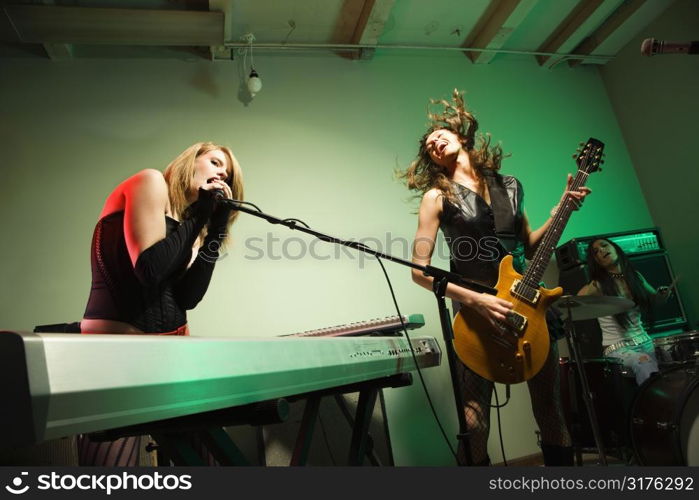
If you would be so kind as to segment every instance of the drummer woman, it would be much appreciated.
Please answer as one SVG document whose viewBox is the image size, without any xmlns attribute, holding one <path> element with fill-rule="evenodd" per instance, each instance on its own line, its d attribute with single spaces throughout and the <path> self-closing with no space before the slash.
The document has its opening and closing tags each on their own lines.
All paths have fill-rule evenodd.
<svg viewBox="0 0 699 500">
<path fill-rule="evenodd" d="M 629 311 L 598 318 L 602 334 L 603 356 L 621 359 L 626 367 L 631 368 L 639 385 L 653 373 L 659 371 L 652 339 L 644 328 L 644 323 L 653 325 L 653 313 L 652 308 L 654 303 L 666 301 L 671 294 L 671 288 L 666 286 L 654 289 L 639 272 L 635 270 L 627 256 L 617 244 L 604 238 L 600 238 L 591 242 L 588 248 L 587 263 L 591 281 L 579 291 L 577 295 L 620 296 L 630 299 L 635 303 L 635 307 Z"/>
</svg>

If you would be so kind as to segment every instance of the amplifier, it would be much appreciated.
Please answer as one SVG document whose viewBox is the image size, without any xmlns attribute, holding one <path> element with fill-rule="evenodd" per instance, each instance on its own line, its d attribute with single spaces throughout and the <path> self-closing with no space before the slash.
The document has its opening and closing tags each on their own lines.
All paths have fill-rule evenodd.
<svg viewBox="0 0 699 500">
<path fill-rule="evenodd" d="M 587 247 L 593 241 L 600 238 L 604 238 L 614 242 L 621 247 L 628 256 L 660 251 L 664 248 L 658 227 L 639 230 L 604 234 L 575 238 L 563 244 L 556 249 L 556 260 L 560 271 L 566 270 L 585 263 L 587 258 Z"/>
</svg>

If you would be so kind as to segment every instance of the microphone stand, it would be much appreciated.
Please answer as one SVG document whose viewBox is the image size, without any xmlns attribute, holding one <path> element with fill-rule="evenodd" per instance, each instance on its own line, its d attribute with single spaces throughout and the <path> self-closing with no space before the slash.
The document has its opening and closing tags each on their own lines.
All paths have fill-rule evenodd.
<svg viewBox="0 0 699 500">
<path fill-rule="evenodd" d="M 564 326 L 566 333 L 566 339 L 569 351 L 575 363 L 578 378 L 580 385 L 582 398 L 587 412 L 594 440 L 597 447 L 598 455 L 601 465 L 608 466 L 605 449 L 594 403 L 594 396 L 590 388 L 581 353 L 579 341 L 575 329 L 572 309 L 573 305 L 570 301 L 571 296 L 567 296 L 568 301 L 561 303 L 561 310 L 564 306 L 567 312 Z"/>
<path fill-rule="evenodd" d="M 433 292 L 437 300 L 442 333 L 447 354 L 454 397 L 457 413 L 459 430 L 457 438 L 463 447 L 466 463 L 461 465 L 472 465 L 468 437 L 468 433 L 461 395 L 458 389 L 457 366 L 458 361 L 453 346 L 454 337 L 450 314 L 445 301 L 445 295 L 448 284 L 452 283 L 476 291 L 496 295 L 497 289 L 461 277 L 460 275 L 431 266 L 424 266 L 374 250 L 359 242 L 345 240 L 319 232 L 303 225 L 299 225 L 295 219 L 281 219 L 245 205 L 241 201 L 223 198 L 218 201 L 238 211 L 243 212 L 268 221 L 269 223 L 283 225 L 292 230 L 298 230 L 324 241 L 352 248 L 370 255 L 397 263 L 423 272 L 424 276 L 433 277 Z"/>
</svg>

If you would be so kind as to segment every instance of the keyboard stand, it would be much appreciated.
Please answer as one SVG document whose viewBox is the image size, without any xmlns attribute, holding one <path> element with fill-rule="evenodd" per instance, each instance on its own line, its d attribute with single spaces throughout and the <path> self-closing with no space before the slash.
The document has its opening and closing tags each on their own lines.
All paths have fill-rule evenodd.
<svg viewBox="0 0 699 500">
<path fill-rule="evenodd" d="M 149 435 L 157 442 L 158 465 L 167 465 L 171 462 L 177 466 L 206 466 L 207 452 L 222 466 L 245 466 L 254 465 L 244 455 L 223 427 L 238 425 L 250 425 L 257 426 L 282 423 L 288 418 L 289 410 L 288 402 L 306 400 L 304 412 L 290 464 L 292 466 L 302 466 L 307 464 L 315 424 L 318 419 L 321 399 L 326 396 L 339 397 L 343 394 L 359 392 L 359 401 L 354 419 L 345 406 L 343 411 L 352 429 L 352 435 L 347 465 L 363 465 L 365 455 L 373 465 L 380 465 L 373 452 L 373 441 L 369 433 L 369 427 L 377 398 L 382 389 L 388 387 L 394 388 L 412 385 L 412 377 L 408 372 L 381 378 L 243 406 L 108 430 L 90 434 L 91 439 L 98 441 L 111 441 L 121 437 Z M 192 444 L 193 439 L 200 442 L 206 450 L 197 451 Z"/>
<path fill-rule="evenodd" d="M 322 397 L 331 395 L 337 397 L 342 394 L 359 392 L 359 401 L 354 419 L 353 420 L 346 407 L 340 406 L 352 428 L 352 435 L 347 465 L 362 465 L 366 455 L 373 465 L 380 465 L 373 453 L 373 441 L 369 432 L 370 423 L 377 397 L 382 389 L 388 387 L 394 388 L 412 385 L 412 376 L 408 372 L 378 379 L 338 387 L 289 398 L 290 400 L 301 399 L 306 399 L 306 404 L 290 465 L 295 466 L 305 465 L 307 461 L 315 424 L 317 420 Z"/>
</svg>

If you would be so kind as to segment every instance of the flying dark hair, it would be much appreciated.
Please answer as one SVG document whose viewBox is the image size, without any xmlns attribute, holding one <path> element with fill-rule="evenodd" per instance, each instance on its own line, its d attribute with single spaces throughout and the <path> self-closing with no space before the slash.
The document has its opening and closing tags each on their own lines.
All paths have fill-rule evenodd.
<svg viewBox="0 0 699 500">
<path fill-rule="evenodd" d="M 645 287 L 638 273 L 621 247 L 612 241 L 605 238 L 597 238 L 589 243 L 587 250 L 587 262 L 590 278 L 598 283 L 603 295 L 610 296 L 618 296 L 619 292 L 612 276 L 597 261 L 592 250 L 593 244 L 598 241 L 605 241 L 616 250 L 620 270 L 632 296 L 631 298 L 637 305 L 641 313 L 643 321 L 647 324 L 652 326 L 654 321 L 652 308 L 653 296 Z M 625 329 L 632 325 L 628 312 L 615 314 L 614 318 L 621 327 Z"/>
<path fill-rule="evenodd" d="M 426 141 L 429 135 L 436 130 L 444 129 L 456 133 L 463 148 L 468 154 L 475 171 L 481 176 L 486 169 L 496 171 L 500 169 L 503 152 L 499 145 L 491 146 L 491 139 L 489 135 L 476 135 L 479 125 L 474 115 L 466 109 L 462 93 L 454 89 L 451 102 L 444 99 L 430 101 L 432 105 L 440 105 L 444 108 L 442 113 L 427 112 L 430 123 L 426 133 L 419 139 L 419 150 L 416 158 L 405 171 L 397 173 L 399 177 L 405 180 L 408 188 L 422 194 L 436 187 L 450 200 L 454 199 L 452 185 L 447 175 L 447 169 L 432 160 L 426 146 Z"/>
</svg>

